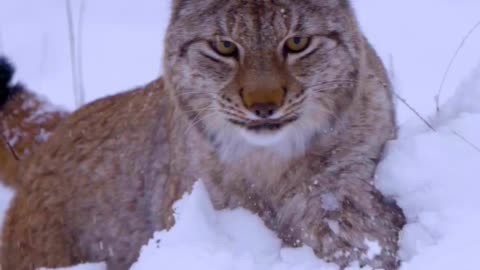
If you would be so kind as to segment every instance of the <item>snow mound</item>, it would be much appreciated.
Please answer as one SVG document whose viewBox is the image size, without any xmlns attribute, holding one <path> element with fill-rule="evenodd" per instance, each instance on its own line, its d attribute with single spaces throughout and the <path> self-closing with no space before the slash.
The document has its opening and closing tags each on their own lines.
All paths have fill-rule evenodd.
<svg viewBox="0 0 480 270">
<path fill-rule="evenodd" d="M 333 270 L 338 268 L 333 265 L 328 264 L 317 259 L 310 248 L 283 248 L 280 240 L 276 237 L 275 233 L 267 229 L 259 217 L 243 209 L 220 211 L 215 211 L 211 203 L 206 189 L 200 180 L 195 186 L 192 193 L 185 196 L 174 205 L 176 224 L 170 231 L 157 232 L 147 246 L 142 248 L 141 255 L 138 262 L 132 266 L 131 270 L 160 269 L 188 270 L 193 269 L 201 270 L 205 269 L 212 270 L 288 270 Z"/>
<path fill-rule="evenodd" d="M 5 218 L 6 213 L 10 205 L 10 203 L 14 195 L 14 191 L 10 188 L 3 185 L 2 183 L 2 179 L 0 179 L 0 233 L 1 235 L 3 224 L 3 222 Z"/>
<path fill-rule="evenodd" d="M 438 114 L 432 120 L 436 131 L 415 127 L 410 130 L 403 130 L 405 135 L 388 145 L 386 157 L 377 170 L 377 185 L 383 193 L 394 197 L 405 212 L 408 222 L 401 235 L 401 246 L 402 270 L 422 270 L 426 269 L 447 270 L 480 270 L 477 256 L 480 239 L 480 198 L 478 194 L 480 187 L 478 168 L 480 164 L 480 102 L 480 65 L 473 73 L 470 79 L 464 82 L 457 91 L 456 95 L 448 101 Z"/>
</svg>

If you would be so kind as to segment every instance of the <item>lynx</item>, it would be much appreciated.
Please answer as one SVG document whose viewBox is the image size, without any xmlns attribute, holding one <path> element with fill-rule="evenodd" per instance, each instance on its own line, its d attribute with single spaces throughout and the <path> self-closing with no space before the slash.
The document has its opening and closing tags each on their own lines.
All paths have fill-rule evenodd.
<svg viewBox="0 0 480 270">
<path fill-rule="evenodd" d="M 21 84 L 11 85 L 11 81 L 14 74 L 14 69 L 11 63 L 5 57 L 0 57 L 0 159 L 0 179 L 5 180 L 13 180 L 9 175 L 13 173 L 11 168 L 15 168 L 15 163 L 24 158 L 32 153 L 36 146 L 46 141 L 50 134 L 62 119 L 66 117 L 66 112 L 53 106 L 48 102 L 40 98 Z M 17 183 L 7 182 L 7 184 L 15 186 Z"/>
<path fill-rule="evenodd" d="M 392 104 L 391 87 L 381 62 L 359 29 L 351 4 L 345 0 L 175 0 L 165 41 L 164 76 L 140 88 L 96 101 L 83 107 L 65 119 L 46 142 L 18 165 L 16 178 L 24 182 L 12 203 L 3 231 L 2 262 L 4 269 L 30 270 L 39 267 L 66 266 L 83 262 L 105 261 L 109 270 L 127 270 L 139 256 L 139 250 L 157 230 L 169 229 L 175 223 L 171 205 L 199 179 L 203 180 L 217 209 L 246 208 L 260 216 L 268 227 L 276 232 L 286 246 L 310 246 L 319 258 L 338 264 L 343 270 L 354 263 L 376 269 L 397 270 L 398 234 L 404 224 L 404 215 L 391 198 L 386 198 L 375 188 L 373 179 L 385 142 L 395 137 L 394 108 Z"/>
</svg>

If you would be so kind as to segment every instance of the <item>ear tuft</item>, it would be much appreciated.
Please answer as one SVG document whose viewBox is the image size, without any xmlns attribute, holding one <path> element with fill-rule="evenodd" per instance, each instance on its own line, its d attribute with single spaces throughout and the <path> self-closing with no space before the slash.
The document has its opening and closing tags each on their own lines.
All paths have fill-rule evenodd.
<svg viewBox="0 0 480 270">
<path fill-rule="evenodd" d="M 0 106 L 2 106 L 8 99 L 11 95 L 12 93 L 12 89 L 10 86 L 11 80 L 13 77 L 15 70 L 13 66 L 6 57 L 1 57 L 0 55 Z"/>
</svg>

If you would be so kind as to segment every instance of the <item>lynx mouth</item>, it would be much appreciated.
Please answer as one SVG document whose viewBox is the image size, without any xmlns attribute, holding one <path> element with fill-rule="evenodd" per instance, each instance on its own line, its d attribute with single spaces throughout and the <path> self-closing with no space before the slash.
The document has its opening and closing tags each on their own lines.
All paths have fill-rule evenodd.
<svg viewBox="0 0 480 270">
<path fill-rule="evenodd" d="M 287 125 L 297 120 L 299 118 L 296 116 L 284 119 L 257 120 L 255 121 L 241 121 L 233 119 L 229 119 L 229 121 L 233 124 L 244 128 L 250 131 L 258 132 L 267 131 L 277 131 L 281 129 Z"/>
</svg>

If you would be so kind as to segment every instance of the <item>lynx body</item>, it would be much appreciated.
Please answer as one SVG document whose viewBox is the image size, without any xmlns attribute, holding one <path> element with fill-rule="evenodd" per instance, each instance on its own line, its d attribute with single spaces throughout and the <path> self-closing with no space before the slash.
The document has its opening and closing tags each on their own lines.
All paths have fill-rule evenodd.
<svg viewBox="0 0 480 270">
<path fill-rule="evenodd" d="M 65 266 L 83 262 L 106 261 L 109 270 L 126 270 L 137 259 L 140 247 L 148 241 L 154 231 L 170 228 L 174 223 L 171 206 L 198 179 L 204 180 L 216 209 L 243 207 L 255 212 L 289 246 L 312 246 L 319 258 L 335 263 L 344 268 L 352 263 L 390 270 L 397 269 L 398 234 L 404 223 L 402 211 L 374 188 L 373 176 L 385 142 L 395 136 L 394 115 L 390 85 L 381 62 L 360 31 L 350 4 L 344 0 L 255 0 L 175 0 L 165 43 L 164 76 L 142 88 L 102 99 L 85 106 L 64 120 L 48 140 L 19 165 L 17 176 L 23 183 L 13 202 L 3 231 L 2 266 L 6 269 L 28 270 L 43 266 Z M 368 248 L 372 242 L 381 247 L 379 252 L 373 255 Z"/>
</svg>

